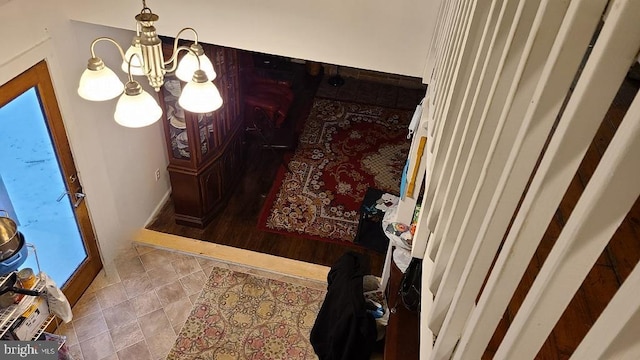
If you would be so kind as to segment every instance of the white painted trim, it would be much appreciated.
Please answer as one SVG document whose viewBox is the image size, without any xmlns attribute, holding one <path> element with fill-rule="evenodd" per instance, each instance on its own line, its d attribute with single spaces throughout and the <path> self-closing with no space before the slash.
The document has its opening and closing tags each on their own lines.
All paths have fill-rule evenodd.
<svg viewBox="0 0 640 360">
<path fill-rule="evenodd" d="M 529 0 L 527 1 L 508 1 L 512 8 L 515 7 L 515 14 L 504 18 L 498 30 L 506 40 L 504 48 L 498 52 L 499 60 L 496 76 L 491 79 L 491 88 L 487 99 L 484 103 L 479 125 L 473 139 L 470 156 L 464 166 L 460 185 L 457 190 L 450 217 L 443 232 L 439 232 L 437 227 L 434 233 L 441 236 L 443 240 L 435 260 L 436 266 L 432 274 L 431 286 L 438 288 L 431 320 L 431 325 L 434 332 L 441 327 L 449 302 L 446 298 L 453 294 L 440 294 L 441 279 L 462 235 L 469 224 L 469 215 L 477 196 L 475 189 L 481 179 L 483 166 L 485 157 L 489 156 L 489 151 L 495 134 L 499 133 L 501 125 L 500 113 L 505 103 L 509 101 L 511 85 L 516 73 L 518 64 L 524 48 L 520 46 L 511 46 L 526 41 L 529 29 L 534 20 L 539 0 Z"/>
<path fill-rule="evenodd" d="M 640 329 L 640 298 L 637 293 L 640 288 L 640 265 L 636 265 L 634 269 L 625 281 L 591 328 L 572 355 L 571 360 L 595 359 L 626 360 L 635 360 L 640 358 L 640 343 L 638 339 L 638 329 Z"/>
<path fill-rule="evenodd" d="M 471 142 L 468 134 L 475 133 L 478 122 L 478 117 L 470 117 L 477 103 L 478 95 L 483 86 L 485 77 L 490 60 L 490 54 L 496 41 L 499 17 L 503 12 L 504 7 L 499 6 L 499 2 L 506 4 L 501 0 L 493 0 L 489 12 L 487 21 L 483 30 L 480 48 L 482 49 L 476 55 L 470 81 L 465 92 L 464 107 L 459 113 L 456 122 L 463 122 L 464 126 L 460 137 L 460 141 L 446 188 L 442 209 L 438 209 L 440 213 L 436 217 L 435 209 L 431 206 L 425 214 L 425 223 L 431 231 L 435 231 L 437 227 L 437 219 L 442 213 L 443 219 L 448 219 L 451 211 L 455 192 L 451 189 L 457 189 L 460 181 L 462 166 L 466 161 L 466 156 L 461 160 L 462 153 L 468 155 Z M 441 236 L 433 236 L 431 241 L 435 242 L 429 254 L 430 258 L 435 259 L 441 240 Z M 435 193 L 443 191 L 442 184 L 433 179 L 428 186 L 435 187 Z M 446 220 L 442 220 L 440 227 L 444 230 Z M 488 42 L 488 34 L 493 34 Z M 473 89 L 473 94 L 468 93 Z M 498 64 L 497 59 L 493 62 Z"/>
<path fill-rule="evenodd" d="M 437 43 L 439 36 L 438 32 L 443 21 L 443 15 L 445 8 L 445 2 L 441 0 L 432 0 L 432 9 L 434 13 L 438 12 L 434 20 L 432 17 L 433 26 L 430 30 L 432 35 L 428 49 L 429 49 L 425 63 L 425 67 L 423 71 L 422 82 L 426 84 L 430 84 L 435 64 L 437 47 Z M 426 18 L 425 21 L 429 21 Z"/>
<path fill-rule="evenodd" d="M 491 0 L 475 0 L 470 10 L 471 18 L 466 21 L 468 24 L 461 44 L 462 49 L 460 58 L 455 67 L 452 79 L 446 81 L 451 83 L 451 91 L 444 106 L 441 118 L 444 123 L 443 132 L 434 140 L 440 144 L 433 148 L 434 157 L 443 159 L 436 161 L 430 175 L 433 179 L 424 195 L 430 205 L 429 215 L 432 219 L 429 223 L 435 222 L 442 206 L 442 200 L 443 194 L 439 193 L 437 187 L 450 172 L 452 158 L 451 154 L 459 140 L 460 128 L 464 126 L 463 122 L 455 121 L 464 103 L 468 100 L 467 95 L 470 88 L 463 86 L 476 71 L 478 60 L 477 56 L 484 44 L 486 30 L 487 18 L 485 13 L 490 6 Z"/>
<path fill-rule="evenodd" d="M 144 227 L 146 227 L 150 225 L 160 212 L 165 204 L 169 199 L 171 194 L 171 188 L 169 188 L 165 193 L 159 202 L 155 207 L 145 222 Z"/>
<path fill-rule="evenodd" d="M 484 123 L 486 117 L 483 117 L 484 104 L 494 96 L 497 79 L 501 74 L 504 61 L 503 56 L 508 39 L 504 34 L 511 26 L 503 20 L 513 17 L 517 7 L 517 1 L 504 0 L 497 16 L 489 47 L 485 56 L 485 60 L 469 112 L 468 118 L 464 119 L 467 124 L 464 131 L 462 144 L 454 162 L 452 180 L 447 186 L 444 204 L 450 210 L 441 214 L 437 223 L 432 223 L 432 217 L 427 217 L 427 224 L 434 234 L 431 240 L 436 242 L 429 256 L 435 259 L 438 257 L 438 253 L 449 252 L 453 244 L 446 244 L 447 241 L 454 241 L 456 237 L 452 239 L 446 236 L 454 220 L 453 211 L 459 202 L 460 194 L 459 190 L 466 178 L 470 159 L 476 147 L 477 141 L 477 135 Z M 438 288 L 440 273 L 433 283 L 432 291 Z M 457 226 L 461 225 L 462 219 L 457 219 Z M 449 248 L 443 250 L 443 243 Z M 465 213 L 461 212 L 457 217 L 461 217 Z"/>
<path fill-rule="evenodd" d="M 506 305 L 504 298 L 509 298 L 517 286 L 546 229 L 542 224 L 548 224 L 583 157 L 626 72 L 628 64 L 627 59 L 632 58 L 633 48 L 637 46 L 638 36 L 631 33 L 625 44 L 619 44 L 608 40 L 621 30 L 615 29 L 612 22 L 607 22 L 604 27 L 586 65 L 581 78 L 576 87 L 535 176 L 498 258 L 495 266 L 470 321 L 471 325 L 482 318 L 500 318 Z M 471 333 L 463 336 L 462 345 L 467 340 L 463 338 Z M 615 73 L 610 72 L 615 68 Z"/>
<path fill-rule="evenodd" d="M 596 261 L 640 194 L 640 168 L 637 163 L 640 153 L 640 96 L 636 96 L 571 215 L 568 221 L 541 269 L 496 353 L 494 359 L 533 359 Z M 634 32 L 630 27 L 635 27 L 640 36 L 640 30 L 637 26 L 640 14 L 640 2 L 629 0 L 639 5 L 635 7 L 631 6 L 624 11 L 634 15 L 617 17 L 613 9 L 608 20 L 622 25 L 618 38 Z M 613 42 L 620 42 L 616 37 Z"/>
<path fill-rule="evenodd" d="M 443 24 L 442 35 L 439 36 L 439 40 L 432 79 L 430 86 L 434 90 L 431 98 L 432 104 L 432 111 L 436 112 L 437 106 L 437 99 L 436 95 L 440 90 L 442 85 L 441 76 L 441 72 L 443 69 L 444 55 L 451 44 L 449 38 L 452 31 L 452 22 L 455 15 L 454 11 L 461 0 L 452 1 L 446 1 L 447 7 L 444 13 L 445 15 Z M 438 123 L 433 131 L 437 132 Z"/>
<path fill-rule="evenodd" d="M 420 335 L 420 359 L 429 359 L 432 355 L 432 348 L 435 338 L 433 332 L 428 327 L 423 325 L 427 323 L 427 317 L 433 304 L 433 294 L 428 289 L 427 285 L 429 274 L 433 267 L 433 261 L 426 256 L 422 263 L 422 280 L 421 284 L 423 291 L 421 295 L 421 299 L 420 320 L 421 324 Z"/>
<path fill-rule="evenodd" d="M 505 59 L 505 69 L 501 75 L 493 98 L 485 115 L 487 119 L 479 134 L 477 147 L 472 157 L 467 178 L 462 188 L 464 198 L 469 200 L 458 204 L 464 205 L 454 211 L 465 214 L 460 228 L 454 228 L 455 243 L 449 256 L 443 252 L 446 262 L 443 267 L 437 268 L 442 274 L 435 301 L 433 324 L 442 321 L 447 329 L 452 314 L 456 309 L 450 307 L 459 284 L 460 278 L 469 259 L 469 255 L 488 209 L 496 185 L 516 136 L 548 53 L 555 37 L 555 32 L 559 27 L 568 2 L 553 2 L 558 6 L 547 12 L 548 0 L 530 0 L 525 2 L 520 14 L 515 16 L 512 31 L 515 26 L 511 47 Z M 453 324 L 454 330 L 446 336 L 439 338 L 436 347 L 439 356 L 449 356 L 461 331 L 463 322 Z M 470 198 L 467 195 L 472 191 Z"/>
<path fill-rule="evenodd" d="M 535 18 L 530 26 L 525 14 L 517 26 L 522 27 L 517 30 L 526 41 L 514 75 L 507 95 L 504 104 L 497 104 L 500 113 L 495 132 L 487 135 L 492 138 L 485 158 L 476 161 L 484 161 L 473 195 L 467 208 L 462 230 L 458 234 L 451 258 L 446 266 L 434 305 L 434 312 L 445 315 L 442 331 L 446 336 L 439 338 L 435 345 L 436 353 L 443 357 L 450 356 L 466 321 L 467 316 L 481 286 L 487 271 L 495 255 L 495 251 L 487 253 L 485 258 L 478 259 L 470 256 L 472 248 L 479 246 L 479 242 L 495 242 L 497 247 L 511 218 L 511 213 L 503 214 L 504 227 L 492 234 L 486 234 L 487 228 L 482 226 L 495 210 L 495 202 L 492 202 L 498 183 L 523 122 L 524 117 L 539 78 L 567 8 L 568 2 L 550 2 L 546 0 L 536 6 L 526 7 L 523 11 L 535 13 Z M 462 276 L 466 268 L 472 265 L 475 260 L 486 264 L 486 268 L 476 268 L 472 278 Z M 543 132 L 540 136 L 543 143 L 547 134 Z M 513 42 L 518 42 L 517 32 Z"/>
<path fill-rule="evenodd" d="M 524 189 L 557 114 L 563 102 L 564 95 L 568 91 L 576 71 L 606 4 L 606 0 L 579 0 L 571 3 L 562 27 L 558 32 L 557 40 L 549 54 L 549 58 L 526 115 L 507 164 L 498 185 L 500 191 L 495 195 L 490 208 L 492 215 L 486 218 L 472 252 L 473 262 L 466 268 L 457 292 L 461 292 L 458 298 L 464 305 L 453 304 L 457 310 L 456 314 L 449 315 L 452 323 L 465 324 L 468 313 L 472 311 L 475 299 L 500 243 L 512 214 Z M 499 299 L 494 299 L 485 306 L 476 308 L 457 347 L 454 359 L 463 359 L 483 351 L 490 339 L 492 332 L 487 329 L 495 329 L 512 295 L 506 295 Z M 477 321 L 479 317 L 486 318 L 489 313 L 493 316 L 491 320 Z M 484 292 L 492 291 L 486 288 Z"/>
</svg>

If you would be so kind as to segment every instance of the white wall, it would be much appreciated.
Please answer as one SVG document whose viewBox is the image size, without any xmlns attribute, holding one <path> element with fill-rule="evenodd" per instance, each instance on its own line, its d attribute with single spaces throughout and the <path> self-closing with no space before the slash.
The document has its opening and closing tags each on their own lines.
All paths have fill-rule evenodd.
<svg viewBox="0 0 640 360">
<path fill-rule="evenodd" d="M 109 274 L 113 274 L 112 262 L 118 252 L 129 247 L 131 234 L 141 227 L 169 189 L 168 177 L 165 170 L 167 163 L 160 123 L 142 129 L 128 129 L 118 126 L 112 118 L 115 102 L 95 103 L 83 100 L 76 94 L 77 82 L 89 56 L 89 44 L 93 38 L 104 35 L 113 37 L 122 43 L 130 42 L 131 32 L 109 29 L 99 26 L 70 22 L 57 2 L 41 0 L 19 0 L 6 3 L 0 6 L 0 47 L 0 84 L 4 83 L 43 59 L 47 61 L 81 181 L 87 196 L 86 200 L 96 233 L 105 268 Z M 116 52 L 105 50 L 103 57 L 108 66 L 116 69 L 119 63 Z M 163 175 L 159 183 L 154 180 L 155 168 L 161 169 Z"/>
<path fill-rule="evenodd" d="M 184 0 L 179 2 L 167 0 L 148 0 L 147 5 L 161 18 L 155 26 L 160 34 L 174 37 L 181 28 L 189 26 L 197 29 L 201 41 L 214 44 L 308 60 L 404 75 L 422 77 L 437 10 L 440 0 L 326 0 L 320 1 L 298 0 L 237 0 L 233 1 L 213 0 Z M 75 20 L 125 29 L 134 29 L 135 23 L 134 16 L 142 9 L 141 1 L 122 0 L 100 1 L 66 0 L 73 5 L 69 7 L 70 17 Z"/>
</svg>

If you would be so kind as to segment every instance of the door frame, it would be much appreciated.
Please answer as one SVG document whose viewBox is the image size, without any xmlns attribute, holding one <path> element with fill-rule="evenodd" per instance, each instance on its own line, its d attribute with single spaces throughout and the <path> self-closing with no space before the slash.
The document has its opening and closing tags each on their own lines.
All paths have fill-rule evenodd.
<svg viewBox="0 0 640 360">
<path fill-rule="evenodd" d="M 41 108 L 56 154 L 64 180 L 66 189 L 71 194 L 84 192 L 80 182 L 60 110 L 48 68 L 46 60 L 41 60 L 40 62 L 15 77 L 0 87 L 0 107 L 5 105 L 31 88 L 36 88 Z M 74 211 L 76 219 L 87 255 L 87 257 L 64 285 L 62 289 L 72 306 L 75 304 L 102 268 L 102 264 L 93 227 L 85 201 L 81 201 Z"/>
</svg>

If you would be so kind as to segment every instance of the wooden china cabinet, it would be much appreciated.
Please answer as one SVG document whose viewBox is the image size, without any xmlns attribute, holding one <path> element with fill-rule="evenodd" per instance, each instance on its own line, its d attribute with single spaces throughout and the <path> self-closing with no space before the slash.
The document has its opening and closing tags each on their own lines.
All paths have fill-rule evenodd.
<svg viewBox="0 0 640 360">
<path fill-rule="evenodd" d="M 159 95 L 160 103 L 163 108 L 163 123 L 169 160 L 168 170 L 172 191 L 171 195 L 175 209 L 175 221 L 179 224 L 203 228 L 225 206 L 241 173 L 244 134 L 238 59 L 237 50 L 213 45 L 203 44 L 206 55 L 212 60 L 217 76 L 214 81 L 221 94 L 223 101 L 222 107 L 211 113 L 201 114 L 191 113 L 180 108 L 177 101 L 184 84 L 172 74 L 167 74 Z M 172 54 L 172 38 L 164 44 L 164 54 Z"/>
</svg>

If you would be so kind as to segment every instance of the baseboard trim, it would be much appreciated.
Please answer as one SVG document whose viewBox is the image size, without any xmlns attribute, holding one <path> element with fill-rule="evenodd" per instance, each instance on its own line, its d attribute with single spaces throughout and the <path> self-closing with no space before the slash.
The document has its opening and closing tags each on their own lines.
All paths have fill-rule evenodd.
<svg viewBox="0 0 640 360">
<path fill-rule="evenodd" d="M 167 202 L 169 198 L 171 193 L 171 189 L 169 188 L 163 196 L 160 201 L 156 206 L 149 217 L 145 222 L 144 227 L 146 227 L 150 225 L 160 212 L 165 203 Z"/>
</svg>

